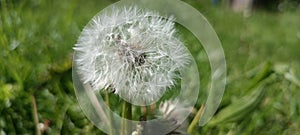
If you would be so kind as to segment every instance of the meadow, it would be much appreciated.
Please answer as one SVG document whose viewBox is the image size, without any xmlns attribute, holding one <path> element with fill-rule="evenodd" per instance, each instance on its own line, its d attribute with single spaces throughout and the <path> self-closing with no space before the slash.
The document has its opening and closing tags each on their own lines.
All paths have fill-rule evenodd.
<svg viewBox="0 0 300 135">
<path fill-rule="evenodd" d="M 36 134 L 37 125 L 44 125 L 39 130 L 46 134 L 104 134 L 87 119 L 81 110 L 75 95 L 72 79 L 72 66 L 73 48 L 81 31 L 90 19 L 103 8 L 116 1 L 108 0 L 89 1 L 81 0 L 64 0 L 60 1 L 32 0 L 25 1 L 17 0 L 0 0 L 0 135 L 13 134 Z M 196 127 L 191 134 L 234 135 L 244 134 L 248 135 L 257 134 L 280 134 L 289 135 L 300 134 L 300 50 L 300 7 L 288 7 L 278 11 L 259 9 L 253 10 L 249 16 L 234 12 L 224 1 L 214 6 L 210 1 L 194 0 L 183 0 L 197 9 L 204 15 L 214 28 L 222 43 L 227 63 L 227 80 L 226 89 L 220 107 L 211 121 L 203 127 Z M 197 62 L 202 64 L 198 65 L 201 82 L 201 89 L 208 89 L 210 85 L 210 67 L 205 50 L 197 40 L 184 29 L 179 33 Z M 199 99 L 203 100 L 208 95 L 199 93 Z M 200 100 L 194 107 L 198 110 L 201 105 Z M 191 121 L 195 113 L 187 120 Z"/>
</svg>

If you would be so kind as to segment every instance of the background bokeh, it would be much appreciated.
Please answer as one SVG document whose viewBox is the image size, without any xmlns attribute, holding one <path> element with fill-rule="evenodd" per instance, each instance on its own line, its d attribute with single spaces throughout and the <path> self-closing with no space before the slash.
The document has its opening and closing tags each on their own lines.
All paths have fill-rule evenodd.
<svg viewBox="0 0 300 135">
<path fill-rule="evenodd" d="M 226 90 L 221 105 L 214 118 L 204 127 L 197 127 L 193 134 L 287 134 L 287 135 L 300 133 L 300 74 L 300 0 L 254 0 L 249 3 L 240 3 L 235 0 L 183 0 L 197 9 L 204 15 L 215 29 L 223 45 L 227 64 L 227 81 Z M 73 47 L 81 31 L 88 21 L 98 12 L 106 6 L 117 1 L 109 0 L 63 0 L 59 1 L 43 0 L 0 0 L 0 135 L 11 134 L 36 134 L 37 125 L 43 134 L 104 134 L 95 127 L 83 114 L 77 102 L 73 86 L 71 73 Z M 200 63 L 198 66 L 201 80 L 201 89 L 208 89 L 210 82 L 210 67 L 205 51 L 197 40 L 190 33 L 178 25 L 179 34 L 186 43 L 196 61 Z M 207 93 L 199 93 L 199 102 L 194 109 L 199 109 Z M 191 114 L 190 122 L 195 114 Z"/>
</svg>

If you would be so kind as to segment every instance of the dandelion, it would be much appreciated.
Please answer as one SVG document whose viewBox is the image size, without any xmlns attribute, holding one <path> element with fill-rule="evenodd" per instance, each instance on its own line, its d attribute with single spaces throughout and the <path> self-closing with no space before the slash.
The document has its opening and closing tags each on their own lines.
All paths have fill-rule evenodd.
<svg viewBox="0 0 300 135">
<path fill-rule="evenodd" d="M 74 49 L 78 56 L 75 61 L 79 74 L 83 83 L 91 85 L 94 90 L 108 90 L 117 94 L 124 99 L 136 105 L 148 105 L 158 100 L 170 87 L 174 86 L 176 82 L 176 78 L 180 78 L 180 72 L 189 64 L 191 57 L 184 45 L 176 35 L 176 31 L 174 25 L 174 17 L 163 17 L 155 12 L 141 9 L 137 7 L 125 7 L 123 8 L 114 8 L 112 12 L 105 12 L 97 15 L 92 20 L 83 30 Z"/>
<path fill-rule="evenodd" d="M 188 123 L 185 117 L 184 118 L 185 114 L 189 114 L 193 111 L 193 107 L 190 107 L 182 103 L 179 103 L 178 100 L 167 100 L 161 103 L 160 102 L 159 111 L 161 115 L 162 113 L 162 119 L 168 120 L 174 122 L 173 127 L 177 127 L 169 134 L 175 133 L 173 134 L 188 134 L 184 131 L 187 131 L 188 125 Z"/>
</svg>

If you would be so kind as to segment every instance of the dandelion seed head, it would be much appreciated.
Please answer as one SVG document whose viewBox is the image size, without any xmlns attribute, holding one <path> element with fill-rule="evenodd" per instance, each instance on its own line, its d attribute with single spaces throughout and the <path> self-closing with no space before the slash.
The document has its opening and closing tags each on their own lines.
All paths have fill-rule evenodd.
<svg viewBox="0 0 300 135">
<path fill-rule="evenodd" d="M 94 90 L 105 90 L 113 88 L 114 93 L 135 105 L 147 105 L 156 101 L 164 94 L 166 90 L 175 85 L 175 79 L 180 77 L 180 71 L 189 64 L 191 58 L 186 48 L 176 35 L 176 31 L 174 25 L 174 17 L 162 17 L 158 13 L 133 7 L 125 7 L 123 8 L 114 8 L 112 12 L 105 12 L 94 17 L 92 20 L 83 30 L 74 49 L 78 56 L 75 63 L 78 68 L 78 72 L 83 83 L 89 83 Z"/>
</svg>

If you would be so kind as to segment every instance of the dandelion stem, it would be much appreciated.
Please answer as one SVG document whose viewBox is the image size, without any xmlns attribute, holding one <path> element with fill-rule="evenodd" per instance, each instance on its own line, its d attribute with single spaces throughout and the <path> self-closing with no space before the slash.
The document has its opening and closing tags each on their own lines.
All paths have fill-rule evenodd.
<svg viewBox="0 0 300 135">
<path fill-rule="evenodd" d="M 108 107 L 110 106 L 109 97 L 109 92 L 107 91 L 105 91 L 105 102 Z"/>
<path fill-rule="evenodd" d="M 36 103 L 35 97 L 32 95 L 31 94 L 31 99 L 32 103 L 33 111 L 34 122 L 36 127 L 35 126 L 36 130 L 36 135 L 41 135 L 41 130 L 40 132 L 39 128 L 38 124 L 39 125 L 38 115 Z"/>
<path fill-rule="evenodd" d="M 122 135 L 129 135 L 129 133 L 131 130 L 131 124 L 129 121 L 127 124 L 127 120 L 132 120 L 132 107 L 130 103 L 126 101 L 123 101 L 122 116 L 124 118 L 122 122 Z"/>
<path fill-rule="evenodd" d="M 142 116 L 138 119 L 141 121 L 147 121 L 147 107 L 145 106 L 141 106 L 141 110 Z M 148 132 L 147 131 L 145 123 L 140 124 L 142 125 L 143 129 L 142 134 L 147 134 L 144 132 Z"/>
<path fill-rule="evenodd" d="M 152 117 L 155 113 L 156 109 L 156 103 L 154 103 L 150 106 L 150 111 Z"/>
<path fill-rule="evenodd" d="M 205 107 L 205 105 L 202 105 L 200 109 L 198 111 L 196 115 L 192 121 L 188 128 L 188 131 L 186 131 L 190 134 L 192 134 L 192 132 L 194 129 L 199 120 L 200 120 L 201 116 L 202 113 Z"/>
<path fill-rule="evenodd" d="M 146 106 L 142 106 L 141 109 L 142 115 L 143 117 L 147 117 L 147 107 Z"/>
</svg>

